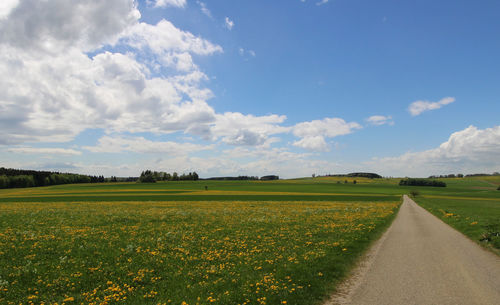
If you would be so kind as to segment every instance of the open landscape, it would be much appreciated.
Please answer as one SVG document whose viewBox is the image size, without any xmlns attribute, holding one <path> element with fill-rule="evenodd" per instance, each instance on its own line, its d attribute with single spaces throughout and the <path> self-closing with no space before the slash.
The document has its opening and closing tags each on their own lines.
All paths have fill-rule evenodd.
<svg viewBox="0 0 500 305">
<path fill-rule="evenodd" d="M 500 304 L 500 108 L 500 1 L 290 0 L 108 0 L 0 0 L 0 305 L 496 305 Z"/>
<path fill-rule="evenodd" d="M 445 220 L 463 218 L 467 225 L 455 226 L 478 243 L 493 250 L 498 249 L 498 238 L 494 233 L 500 225 L 500 194 L 493 185 L 478 178 L 442 179 L 450 186 L 443 188 L 398 186 L 399 179 L 376 179 L 344 177 L 324 177 L 273 181 L 195 181 L 179 182 L 86 184 L 0 190 L 0 303 L 11 304 L 242 304 L 321 304 L 346 276 L 371 243 L 383 233 L 397 213 L 403 194 L 419 189 L 415 200 L 431 211 L 442 213 Z M 446 202 L 459 202 L 463 205 L 451 205 Z M 487 233 L 490 240 L 480 240 Z"/>
</svg>

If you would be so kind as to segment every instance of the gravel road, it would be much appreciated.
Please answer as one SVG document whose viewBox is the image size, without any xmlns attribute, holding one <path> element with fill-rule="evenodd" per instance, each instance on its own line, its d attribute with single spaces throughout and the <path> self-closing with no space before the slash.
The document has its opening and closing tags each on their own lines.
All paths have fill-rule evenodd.
<svg viewBox="0 0 500 305">
<path fill-rule="evenodd" d="M 391 226 L 378 242 L 371 249 L 353 275 L 325 305 L 341 304 L 372 305 L 380 304 L 387 305 L 425 305 L 429 304 L 454 305 L 467 304 L 496 305 L 500 304 L 500 257 L 485 250 L 416 204 L 405 195 L 404 201 L 396 218 Z"/>
</svg>

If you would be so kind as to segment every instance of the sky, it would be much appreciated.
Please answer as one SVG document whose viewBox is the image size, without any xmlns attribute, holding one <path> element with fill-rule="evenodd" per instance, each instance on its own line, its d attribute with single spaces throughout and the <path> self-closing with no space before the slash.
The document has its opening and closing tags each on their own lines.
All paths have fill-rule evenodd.
<svg viewBox="0 0 500 305">
<path fill-rule="evenodd" d="M 500 1 L 454 1 L 258 0 L 225 1 L 221 0 L 72 0 L 1 0 L 0 10 L 0 166 L 110 176 L 137 176 L 145 169 L 183 173 L 195 171 L 202 177 L 247 175 L 260 176 L 273 174 L 288 178 L 362 171 L 397 177 L 448 174 L 492 173 L 500 169 Z"/>
</svg>

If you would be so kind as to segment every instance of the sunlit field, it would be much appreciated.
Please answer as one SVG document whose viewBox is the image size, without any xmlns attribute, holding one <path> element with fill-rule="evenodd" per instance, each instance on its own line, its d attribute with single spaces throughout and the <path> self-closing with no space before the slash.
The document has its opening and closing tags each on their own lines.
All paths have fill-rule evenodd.
<svg viewBox="0 0 500 305">
<path fill-rule="evenodd" d="M 266 304 L 315 304 L 329 292 L 371 240 L 388 224 L 400 202 L 301 202 L 208 201 L 204 202 L 163 202 L 13 203 L 0 205 L 0 304 Z"/>
<path fill-rule="evenodd" d="M 403 194 L 418 190 L 417 202 L 476 241 L 495 251 L 499 221 L 500 191 L 496 191 L 498 181 L 487 177 L 452 179 L 440 179 L 447 183 L 447 188 L 398 186 L 399 179 L 378 179 L 331 177 L 273 181 L 197 181 L 144 184 L 134 183 L 119 183 L 64 185 L 34 188 L 0 190 L 0 304 L 174 304 L 178 305 L 209 304 L 321 304 L 335 288 L 373 241 L 383 233 L 397 212 Z M 486 236 L 489 241 L 479 241 Z"/>
</svg>

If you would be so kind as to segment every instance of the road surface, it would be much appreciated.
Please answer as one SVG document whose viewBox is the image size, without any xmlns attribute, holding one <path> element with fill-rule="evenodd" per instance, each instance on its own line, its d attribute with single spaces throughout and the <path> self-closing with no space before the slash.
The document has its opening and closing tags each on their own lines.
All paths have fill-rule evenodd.
<svg viewBox="0 0 500 305">
<path fill-rule="evenodd" d="M 485 250 L 416 204 L 405 195 L 404 201 L 394 222 L 380 240 L 374 245 L 353 275 L 325 305 L 343 304 L 368 305 L 426 305 L 430 304 L 443 305 L 477 304 L 486 305 L 500 305 L 500 257 Z"/>
</svg>

